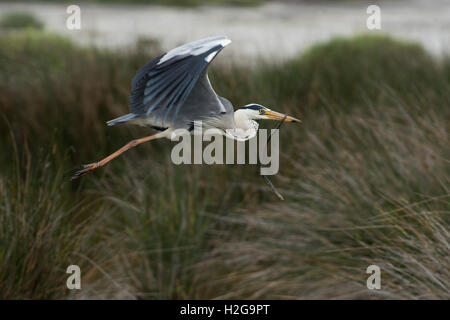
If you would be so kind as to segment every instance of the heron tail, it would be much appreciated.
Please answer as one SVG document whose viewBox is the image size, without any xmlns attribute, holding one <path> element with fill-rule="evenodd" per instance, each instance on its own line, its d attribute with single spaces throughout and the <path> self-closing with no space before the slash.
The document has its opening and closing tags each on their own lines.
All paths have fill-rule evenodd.
<svg viewBox="0 0 450 320">
<path fill-rule="evenodd" d="M 108 126 L 112 126 L 117 124 L 127 122 L 139 118 L 139 116 L 133 113 L 130 113 L 125 115 L 109 121 L 107 123 Z"/>
</svg>

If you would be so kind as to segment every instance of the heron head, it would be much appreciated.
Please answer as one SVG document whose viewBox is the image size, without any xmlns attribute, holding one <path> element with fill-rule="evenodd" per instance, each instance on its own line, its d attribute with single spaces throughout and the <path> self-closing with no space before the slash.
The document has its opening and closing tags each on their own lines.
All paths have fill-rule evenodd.
<svg viewBox="0 0 450 320">
<path fill-rule="evenodd" d="M 268 108 L 258 104 L 248 104 L 238 109 L 246 113 L 249 119 L 258 120 L 282 120 L 285 116 L 284 114 L 274 111 Z M 289 122 L 301 122 L 301 120 L 287 115 L 284 121 Z"/>
</svg>

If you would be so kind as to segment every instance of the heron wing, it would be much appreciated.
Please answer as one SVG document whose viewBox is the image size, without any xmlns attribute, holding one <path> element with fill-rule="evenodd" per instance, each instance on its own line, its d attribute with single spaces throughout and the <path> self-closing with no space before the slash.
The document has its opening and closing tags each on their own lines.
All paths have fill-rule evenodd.
<svg viewBox="0 0 450 320">
<path fill-rule="evenodd" d="M 187 122 L 197 120 L 211 112 L 216 113 L 227 112 L 210 85 L 206 71 L 207 67 L 220 50 L 232 41 L 224 37 L 212 37 L 189 43 L 174 49 L 150 61 L 138 71 L 132 82 L 132 92 L 130 98 L 130 106 L 131 112 L 139 117 L 146 117 L 151 124 L 159 127 L 180 126 Z M 209 103 L 210 109 L 205 110 Z"/>
<path fill-rule="evenodd" d="M 186 126 L 186 124 L 192 125 L 196 121 L 202 121 L 201 125 L 204 128 L 212 127 L 224 129 L 234 128 L 234 110 L 231 102 L 224 98 L 217 95 L 212 87 L 208 77 L 207 70 L 205 70 L 200 77 L 191 92 L 181 108 L 177 118 L 174 120 L 174 124 L 177 128 Z"/>
</svg>

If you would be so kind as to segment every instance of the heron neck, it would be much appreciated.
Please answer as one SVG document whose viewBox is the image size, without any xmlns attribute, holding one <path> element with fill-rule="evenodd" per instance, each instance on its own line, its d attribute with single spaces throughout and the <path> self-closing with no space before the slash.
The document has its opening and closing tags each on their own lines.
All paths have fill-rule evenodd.
<svg viewBox="0 0 450 320">
<path fill-rule="evenodd" d="M 247 114 L 241 110 L 237 110 L 234 114 L 234 118 L 236 126 L 237 127 L 229 132 L 229 133 L 233 138 L 237 140 L 244 141 L 250 139 L 255 136 L 259 125 L 257 122 L 249 118 Z"/>
<path fill-rule="evenodd" d="M 249 115 L 243 110 L 237 109 L 234 113 L 234 117 L 235 123 L 237 128 L 244 130 L 254 129 L 257 130 L 258 128 L 258 123 L 255 121 L 249 118 Z"/>
</svg>

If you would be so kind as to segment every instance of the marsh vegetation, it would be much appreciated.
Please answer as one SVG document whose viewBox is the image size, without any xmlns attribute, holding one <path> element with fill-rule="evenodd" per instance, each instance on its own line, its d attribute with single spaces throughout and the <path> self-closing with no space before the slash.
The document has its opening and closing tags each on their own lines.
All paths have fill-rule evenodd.
<svg viewBox="0 0 450 320">
<path fill-rule="evenodd" d="M 449 220 L 450 144 L 450 60 L 433 58 L 418 45 L 380 36 L 362 36 L 338 39 L 312 47 L 306 53 L 282 63 L 263 62 L 252 68 L 217 62 L 211 67 L 211 80 L 219 94 L 229 98 L 236 107 L 254 101 L 303 118 L 302 126 L 281 128 L 281 143 L 280 174 L 273 180 L 287 200 L 281 203 L 259 177 L 257 166 L 174 166 L 170 160 L 170 141 L 156 141 L 130 151 L 100 171 L 77 182 L 69 182 L 73 169 L 113 151 L 135 137 L 147 135 L 150 129 L 125 126 L 106 127 L 104 122 L 127 112 L 130 83 L 137 69 L 161 51 L 156 42 L 138 42 L 132 49 L 115 52 L 93 48 L 82 48 L 64 38 L 42 31 L 28 29 L 21 32 L 3 33 L 0 37 L 0 142 L 0 298 L 146 298 L 150 299 L 217 298 L 375 298 L 448 299 L 450 290 Z M 66 289 L 66 269 L 71 263 L 81 266 L 83 289 L 75 294 Z M 366 267 L 377 263 L 383 271 L 382 291 L 370 291 L 365 287 Z"/>
</svg>

